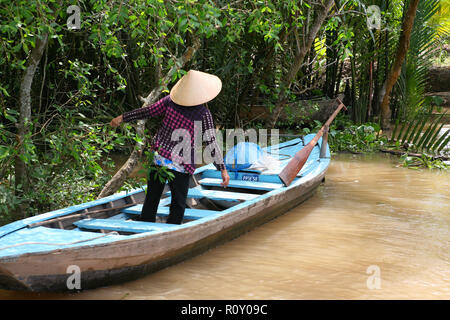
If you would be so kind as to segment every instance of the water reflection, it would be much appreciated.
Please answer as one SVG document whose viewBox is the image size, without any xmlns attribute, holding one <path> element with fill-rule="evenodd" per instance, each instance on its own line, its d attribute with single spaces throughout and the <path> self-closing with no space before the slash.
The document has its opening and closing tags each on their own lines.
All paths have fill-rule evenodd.
<svg viewBox="0 0 450 320">
<path fill-rule="evenodd" d="M 450 218 L 450 192 L 449 173 L 436 171 L 417 171 L 395 167 L 396 159 L 388 155 L 361 156 L 342 154 L 335 156 L 328 172 L 326 182 L 319 189 L 313 198 L 282 216 L 236 239 L 194 258 L 138 280 L 119 285 L 85 291 L 78 294 L 35 294 L 0 291 L 0 299 L 34 298 L 91 299 L 450 299 L 450 246 L 449 242 Z M 380 289 L 369 289 L 371 281 L 377 274 L 366 272 L 370 266 L 379 270 Z"/>
</svg>

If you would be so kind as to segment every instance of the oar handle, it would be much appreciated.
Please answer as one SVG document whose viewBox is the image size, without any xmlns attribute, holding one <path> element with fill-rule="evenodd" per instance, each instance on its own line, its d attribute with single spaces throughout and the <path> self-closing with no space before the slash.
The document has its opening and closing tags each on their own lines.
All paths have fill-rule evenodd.
<svg viewBox="0 0 450 320">
<path fill-rule="evenodd" d="M 325 127 L 330 127 L 330 125 L 342 108 L 344 108 L 346 111 L 347 109 L 344 104 L 343 104 L 339 98 L 336 98 L 336 100 L 340 103 L 336 110 L 333 113 L 318 132 L 314 138 L 308 143 L 314 145 L 315 145 L 323 134 L 325 129 Z"/>
<path fill-rule="evenodd" d="M 344 110 L 347 110 L 346 106 L 345 106 L 339 98 L 336 98 L 336 99 L 339 103 L 339 104 L 338 108 L 337 108 L 326 122 L 325 125 L 330 126 L 331 123 L 335 118 L 342 108 L 344 108 Z"/>
</svg>

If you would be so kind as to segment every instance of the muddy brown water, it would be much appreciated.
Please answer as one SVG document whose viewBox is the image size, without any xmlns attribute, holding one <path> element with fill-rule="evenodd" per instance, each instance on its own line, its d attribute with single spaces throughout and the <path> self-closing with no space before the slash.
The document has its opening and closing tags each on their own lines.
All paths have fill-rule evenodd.
<svg viewBox="0 0 450 320">
<path fill-rule="evenodd" d="M 117 285 L 74 293 L 60 294 L 36 294 L 0 290 L 0 299 L 245 299 L 450 299 L 450 175 L 448 171 L 414 170 L 396 167 L 399 158 L 389 155 L 360 155 L 340 154 L 334 156 L 325 182 L 309 200 L 276 219 L 206 253 L 137 280 Z"/>
</svg>

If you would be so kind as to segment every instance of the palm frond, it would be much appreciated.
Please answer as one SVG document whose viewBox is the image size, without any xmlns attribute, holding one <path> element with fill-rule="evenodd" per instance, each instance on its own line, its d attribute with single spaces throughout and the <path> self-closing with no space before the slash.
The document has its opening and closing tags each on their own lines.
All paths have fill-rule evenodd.
<svg viewBox="0 0 450 320">
<path fill-rule="evenodd" d="M 410 39 L 410 44 L 406 60 L 403 66 L 402 71 L 396 86 L 395 93 L 397 103 L 394 106 L 394 116 L 399 119 L 410 121 L 419 113 L 423 113 L 429 106 L 429 102 L 425 98 L 426 87 L 428 78 L 428 71 L 432 63 L 432 59 L 433 51 L 437 44 L 435 36 L 437 31 L 428 23 L 432 17 L 434 17 L 440 8 L 440 0 L 423 0 L 419 2 Z"/>
</svg>

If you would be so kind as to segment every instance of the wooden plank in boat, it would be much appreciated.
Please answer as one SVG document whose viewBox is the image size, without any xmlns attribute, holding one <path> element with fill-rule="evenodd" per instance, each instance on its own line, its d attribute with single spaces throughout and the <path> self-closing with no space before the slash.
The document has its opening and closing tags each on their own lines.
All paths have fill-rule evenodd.
<svg viewBox="0 0 450 320">
<path fill-rule="evenodd" d="M 4 237 L 3 236 L 0 247 L 3 249 L 0 252 L 1 255 L 13 255 L 43 251 L 54 250 L 58 248 L 63 248 L 85 244 L 90 245 L 125 239 L 128 236 L 111 234 L 102 236 L 98 233 L 86 231 L 84 233 L 77 230 L 63 230 L 39 226 L 34 228 L 25 228 Z"/>
<path fill-rule="evenodd" d="M 158 205 L 163 206 L 170 204 L 171 202 L 171 197 L 167 197 L 165 198 L 160 200 L 160 204 Z"/>
<path fill-rule="evenodd" d="M 275 183 L 282 183 L 280 179 L 277 174 L 266 174 L 265 172 L 261 173 L 256 173 L 245 171 L 241 171 L 235 172 L 229 171 L 230 178 L 233 180 L 252 181 L 264 182 Z M 210 169 L 212 170 L 206 170 L 201 174 L 201 178 L 208 178 L 221 179 L 221 172 L 216 170 Z"/>
<path fill-rule="evenodd" d="M 185 211 L 184 215 L 184 219 L 193 220 L 199 219 L 216 214 L 220 213 L 220 211 L 198 209 L 196 209 L 186 208 Z M 159 215 L 164 216 L 168 216 L 170 208 L 168 207 L 159 207 L 157 213 Z"/>
<path fill-rule="evenodd" d="M 186 210 L 185 208 L 184 218 L 187 219 L 192 220 L 199 219 L 218 213 L 218 211 L 208 210 L 197 209 L 193 209 L 187 208 Z M 142 210 L 142 206 L 143 205 L 139 204 L 138 205 L 122 210 L 123 213 L 133 214 L 136 215 L 140 215 Z M 168 216 L 170 208 L 166 207 L 160 206 L 157 211 L 157 215 L 160 216 Z"/>
<path fill-rule="evenodd" d="M 279 183 L 261 182 L 257 181 L 235 180 L 230 180 L 228 187 L 235 188 L 240 188 L 258 190 L 265 190 L 269 191 L 283 187 L 283 184 Z M 204 178 L 199 180 L 199 184 L 207 186 L 221 186 L 222 179 L 208 178 Z"/>
<path fill-rule="evenodd" d="M 140 233 L 152 231 L 167 231 L 179 228 L 179 225 L 160 223 L 147 222 L 137 221 L 128 221 L 105 219 L 85 219 L 73 223 L 80 228 L 94 230 L 107 230 L 127 232 Z"/>
<path fill-rule="evenodd" d="M 205 190 L 198 188 L 191 188 L 188 192 L 188 198 L 200 199 L 203 198 L 208 198 L 212 200 L 223 201 L 242 201 L 251 200 L 259 196 L 258 194 L 254 194 L 234 192 L 214 190 Z M 169 192 L 166 194 L 170 194 L 170 190 Z"/>
</svg>

